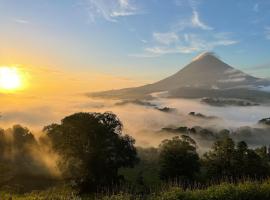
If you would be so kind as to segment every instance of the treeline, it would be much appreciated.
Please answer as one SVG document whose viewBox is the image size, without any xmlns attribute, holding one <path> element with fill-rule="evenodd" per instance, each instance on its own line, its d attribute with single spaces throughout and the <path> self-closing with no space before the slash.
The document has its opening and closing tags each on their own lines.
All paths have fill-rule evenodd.
<svg viewBox="0 0 270 200">
<path fill-rule="evenodd" d="M 115 114 L 108 112 L 104 113 L 78 113 L 65 117 L 60 124 L 53 124 L 43 127 L 44 136 L 37 140 L 28 129 L 18 125 L 10 129 L 0 131 L 0 168 L 1 172 L 0 181 L 1 186 L 8 184 L 11 179 L 16 182 L 16 178 L 22 174 L 26 177 L 34 174 L 48 177 L 57 174 L 52 172 L 53 168 L 47 167 L 40 157 L 48 151 L 58 156 L 55 164 L 60 172 L 59 180 L 79 190 L 80 193 L 94 193 L 105 188 L 112 190 L 123 185 L 132 184 L 134 193 L 148 194 L 153 184 L 175 183 L 180 185 L 184 188 L 197 187 L 203 187 L 226 180 L 232 182 L 237 182 L 241 180 L 262 180 L 268 177 L 270 173 L 270 156 L 266 146 L 252 149 L 243 141 L 236 143 L 227 136 L 215 142 L 210 150 L 199 157 L 197 144 L 191 137 L 184 135 L 163 141 L 158 148 L 143 149 L 135 147 L 135 140 L 130 136 L 123 134 L 123 125 Z M 45 146 L 47 151 L 42 150 Z"/>
<path fill-rule="evenodd" d="M 261 181 L 268 178 L 270 174 L 270 155 L 267 148 L 264 146 L 253 149 L 249 148 L 247 144 L 243 141 L 235 143 L 230 137 L 225 137 L 213 143 L 212 148 L 206 153 L 199 155 L 197 151 L 198 149 L 196 142 L 188 136 L 184 135 L 161 142 L 159 148 L 147 148 L 149 149 L 138 148 L 138 154 L 141 162 L 132 169 L 121 169 L 121 173 L 131 182 L 138 191 L 138 186 L 143 185 L 145 190 L 150 190 L 154 188 L 158 185 L 164 188 L 164 183 L 181 186 L 182 188 L 205 187 L 214 184 L 218 184 L 224 182 L 236 183 L 248 180 L 251 181 Z"/>
<path fill-rule="evenodd" d="M 0 129 L 0 190 L 9 190 L 17 192 L 21 192 L 28 191 L 34 189 L 38 189 L 50 186 L 55 183 L 58 177 L 54 176 L 58 173 L 56 164 L 53 158 L 54 153 L 49 144 L 49 140 L 45 139 L 46 137 L 38 138 L 40 139 L 35 138 L 33 134 L 27 128 L 20 125 L 15 125 L 11 128 L 5 129 Z"/>
</svg>

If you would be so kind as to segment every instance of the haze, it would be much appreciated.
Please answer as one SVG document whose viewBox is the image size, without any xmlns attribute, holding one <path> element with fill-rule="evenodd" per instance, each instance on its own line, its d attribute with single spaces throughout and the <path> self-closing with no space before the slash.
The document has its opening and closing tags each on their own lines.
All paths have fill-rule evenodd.
<svg viewBox="0 0 270 200">
<path fill-rule="evenodd" d="M 166 106 L 178 109 L 177 113 L 171 114 L 160 112 L 151 108 L 130 104 L 121 107 L 114 104 L 123 99 L 93 99 L 88 96 L 94 92 L 113 90 L 113 94 L 117 94 L 116 89 L 135 87 L 157 82 L 174 74 L 198 58 L 197 56 L 204 52 L 215 52 L 216 57 L 251 77 L 245 80 L 255 82 L 260 79 L 260 91 L 270 91 L 265 78 L 269 78 L 270 26 L 269 1 L 251 1 L 241 0 L 236 3 L 232 0 L 225 2 L 192 0 L 147 1 L 137 0 L 113 0 L 109 2 L 101 0 L 81 0 L 60 2 L 35 0 L 28 0 L 23 3 L 17 0 L 0 0 L 0 21 L 1 25 L 0 38 L 0 66 L 9 69 L 14 69 L 18 75 L 5 75 L 3 84 L 6 88 L 1 87 L 1 114 L 0 125 L 5 128 L 18 123 L 28 126 L 39 133 L 43 126 L 53 122 L 57 122 L 65 116 L 72 113 L 82 111 L 112 111 L 118 114 L 123 122 L 127 132 L 134 136 L 138 140 L 138 144 L 148 144 L 147 135 L 144 131 L 153 133 L 165 126 L 184 124 L 194 124 L 186 116 L 189 112 L 194 111 L 209 115 L 215 115 L 222 119 L 221 127 L 233 127 L 256 124 L 261 118 L 268 117 L 269 109 L 267 102 L 254 107 L 214 107 L 200 103 L 199 97 L 191 100 L 183 99 L 174 99 L 158 98 L 152 101 L 161 106 Z M 187 74 L 174 76 L 173 82 L 166 82 L 167 87 L 163 88 L 164 84 L 158 84 L 153 92 L 170 89 L 176 89 L 181 85 L 198 85 L 204 80 L 221 82 L 225 83 L 231 75 L 227 75 L 223 81 L 213 76 L 213 69 L 217 69 L 214 65 L 212 71 L 206 71 L 200 68 L 190 70 Z M 234 74 L 233 85 L 241 79 L 238 74 Z M 203 71 L 208 74 L 207 78 L 198 79 Z M 241 86 L 250 84 L 246 81 Z M 131 109 L 134 116 L 130 116 Z"/>
</svg>

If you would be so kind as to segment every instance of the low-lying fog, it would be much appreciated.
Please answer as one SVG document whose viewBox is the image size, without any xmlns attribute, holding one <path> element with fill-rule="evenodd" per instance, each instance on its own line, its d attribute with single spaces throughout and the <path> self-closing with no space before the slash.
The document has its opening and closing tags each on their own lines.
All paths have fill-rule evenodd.
<svg viewBox="0 0 270 200">
<path fill-rule="evenodd" d="M 100 112 L 111 111 L 117 114 L 123 123 L 124 127 L 124 132 L 132 136 L 136 139 L 136 144 L 140 146 L 156 146 L 164 139 L 174 135 L 171 133 L 163 133 L 159 132 L 163 127 L 176 126 L 174 127 L 185 126 L 189 127 L 196 126 L 222 128 L 232 129 L 242 126 L 256 126 L 259 119 L 270 117 L 270 105 L 251 106 L 243 107 L 230 106 L 222 107 L 216 107 L 203 104 L 198 100 L 180 99 L 168 99 L 162 98 L 156 99 L 150 102 L 161 108 L 166 107 L 175 108 L 175 112 L 163 112 L 148 105 L 138 105 L 130 103 L 119 105 L 114 105 L 120 101 L 91 99 L 83 96 L 79 97 L 70 96 L 57 99 L 45 99 L 41 101 L 36 99 L 31 99 L 28 103 L 20 104 L 9 102 L 5 102 L 5 106 L 2 106 L 1 110 L 0 127 L 5 128 L 12 126 L 14 124 L 20 124 L 27 127 L 36 134 L 43 134 L 39 132 L 44 126 L 54 122 L 59 123 L 61 119 L 68 115 L 78 112 Z M 219 118 L 213 120 L 198 118 L 188 115 L 192 111 L 197 113 L 201 113 L 207 116 L 215 116 Z"/>
</svg>

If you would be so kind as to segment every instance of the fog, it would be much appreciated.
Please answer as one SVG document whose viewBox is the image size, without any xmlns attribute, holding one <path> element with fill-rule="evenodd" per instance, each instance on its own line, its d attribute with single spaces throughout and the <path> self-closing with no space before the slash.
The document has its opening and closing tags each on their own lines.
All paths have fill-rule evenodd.
<svg viewBox="0 0 270 200">
<path fill-rule="evenodd" d="M 231 127 L 248 126 L 256 124 L 260 119 L 264 118 L 269 117 L 270 113 L 270 105 L 250 106 L 223 106 L 225 107 L 210 106 L 206 104 L 201 103 L 200 100 L 178 99 L 163 99 L 159 100 L 163 106 L 167 106 L 177 108 L 178 111 L 183 114 L 187 114 L 191 111 L 193 111 L 205 114 L 205 115 L 216 116 L 222 119 L 222 123 L 220 125 L 227 127 Z"/>
<path fill-rule="evenodd" d="M 261 86 L 259 89 L 263 91 L 270 92 L 270 86 Z"/>
<path fill-rule="evenodd" d="M 227 129 L 236 129 L 243 126 L 255 126 L 260 119 L 270 117 L 270 106 L 266 105 L 243 107 L 230 106 L 220 107 L 210 106 L 202 103 L 196 99 L 174 99 L 160 98 L 150 101 L 152 104 L 156 104 L 159 108 L 166 107 L 175 108 L 175 112 L 163 112 L 158 110 L 151 106 L 138 105 L 130 103 L 122 105 L 114 105 L 121 101 L 113 100 L 109 100 L 91 99 L 82 95 L 71 95 L 60 98 L 42 99 L 35 99 L 30 103 L 15 105 L 15 104 L 2 107 L 0 122 L 0 127 L 5 128 L 12 126 L 14 124 L 21 124 L 28 127 L 37 136 L 42 135 L 41 131 L 44 126 L 53 123 L 59 123 L 61 119 L 68 115 L 78 112 L 100 112 L 111 111 L 115 113 L 123 123 L 125 133 L 130 135 L 136 139 L 136 146 L 157 146 L 164 139 L 171 137 L 176 134 L 158 132 L 163 128 L 173 126 L 177 127 L 182 126 L 190 127 L 195 126 L 210 127 L 218 129 L 226 128 Z M 191 112 L 201 113 L 207 116 L 216 116 L 216 119 L 210 119 L 196 118 L 187 114 Z"/>
<path fill-rule="evenodd" d="M 8 162 L 13 163 L 21 162 L 20 155 L 15 153 L 21 151 L 13 144 L 12 140 L 8 139 L 10 133 L 12 136 L 12 129 L 7 129 L 16 124 L 20 124 L 24 127 L 27 127 L 35 137 L 37 144 L 31 144 L 26 147 L 26 153 L 22 163 L 19 164 L 18 170 L 24 172 L 37 173 L 41 175 L 57 177 L 62 174 L 57 167 L 57 161 L 62 158 L 53 152 L 49 141 L 44 139 L 45 133 L 42 132 L 43 127 L 52 123 L 60 123 L 64 117 L 77 112 L 104 112 L 109 111 L 113 112 L 119 117 L 123 124 L 123 133 L 130 135 L 136 140 L 136 146 L 145 147 L 158 147 L 162 140 L 171 138 L 186 133 L 165 131 L 163 128 L 172 128 L 185 127 L 190 128 L 197 127 L 217 133 L 223 129 L 230 130 L 232 137 L 235 141 L 245 140 L 251 147 L 255 147 L 270 144 L 270 128 L 258 124 L 259 119 L 270 117 L 270 105 L 266 105 L 243 107 L 230 106 L 220 107 L 210 106 L 201 102 L 197 99 L 178 99 L 156 98 L 152 101 L 126 102 L 118 100 L 91 99 L 83 95 L 73 94 L 75 95 L 64 96 L 60 98 L 30 98 L 26 97 L 20 101 L 8 101 L 3 98 L 0 100 L 2 104 L 1 110 L 0 127 L 5 129 L 5 133 L 6 141 L 11 141 L 6 144 L 10 152 L 6 156 Z M 217 138 L 197 132 L 197 134 L 190 135 L 197 143 L 199 155 L 206 152 Z M 203 117 L 194 116 L 189 114 L 190 112 L 201 113 Z M 168 111 L 161 109 L 165 107 L 171 108 Z"/>
</svg>

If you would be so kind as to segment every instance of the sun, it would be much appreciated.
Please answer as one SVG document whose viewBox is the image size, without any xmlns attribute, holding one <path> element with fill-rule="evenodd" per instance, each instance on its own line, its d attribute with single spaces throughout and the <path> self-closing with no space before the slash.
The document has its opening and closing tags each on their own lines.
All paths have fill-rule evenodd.
<svg viewBox="0 0 270 200">
<path fill-rule="evenodd" d="M 22 82 L 20 73 L 19 72 L 16 67 L 9 67 L 3 66 L 5 67 L 0 67 L 0 89 L 8 91 L 10 91 L 18 89 L 22 86 Z"/>
</svg>

